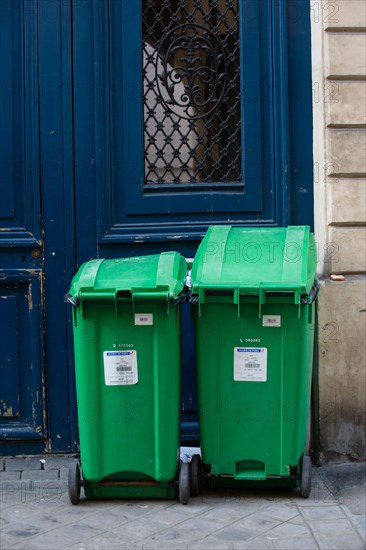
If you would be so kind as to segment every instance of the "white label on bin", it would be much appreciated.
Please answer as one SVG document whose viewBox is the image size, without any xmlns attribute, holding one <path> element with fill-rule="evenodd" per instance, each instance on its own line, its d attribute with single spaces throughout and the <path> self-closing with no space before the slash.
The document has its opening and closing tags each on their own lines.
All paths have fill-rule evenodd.
<svg viewBox="0 0 366 550">
<path fill-rule="evenodd" d="M 135 314 L 135 325 L 153 325 L 153 314 L 151 313 L 139 313 Z"/>
<path fill-rule="evenodd" d="M 137 353 L 134 349 L 129 351 L 103 351 L 105 384 L 109 386 L 114 385 L 132 385 L 138 383 L 137 360 Z"/>
<path fill-rule="evenodd" d="M 281 315 L 263 315 L 262 320 L 262 326 L 265 327 L 271 327 L 269 326 L 276 327 L 281 327 Z"/>
<path fill-rule="evenodd" d="M 267 379 L 267 348 L 248 348 L 236 347 L 234 350 L 234 381 L 242 381 L 265 382 Z"/>
</svg>

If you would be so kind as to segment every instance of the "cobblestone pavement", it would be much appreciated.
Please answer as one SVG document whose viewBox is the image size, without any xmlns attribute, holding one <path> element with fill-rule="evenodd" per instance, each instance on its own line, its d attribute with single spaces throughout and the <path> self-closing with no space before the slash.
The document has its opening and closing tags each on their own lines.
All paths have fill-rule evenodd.
<svg viewBox="0 0 366 550">
<path fill-rule="evenodd" d="M 234 549 L 306 549 L 342 550 L 365 549 L 365 517 L 366 510 L 365 463 L 330 465 L 313 469 L 313 488 L 309 499 L 305 500 L 295 493 L 286 491 L 207 491 L 184 506 L 176 501 L 89 501 L 82 498 L 78 506 L 72 506 L 68 500 L 67 481 L 68 466 L 73 457 L 58 456 L 0 458 L 0 546 L 1 550 L 21 548 L 28 549 L 136 549 L 203 549 L 207 550 Z"/>
</svg>

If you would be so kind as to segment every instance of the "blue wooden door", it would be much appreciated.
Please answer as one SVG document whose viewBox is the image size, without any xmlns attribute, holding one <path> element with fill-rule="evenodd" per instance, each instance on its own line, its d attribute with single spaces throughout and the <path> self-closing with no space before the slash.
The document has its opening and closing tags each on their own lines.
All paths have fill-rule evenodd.
<svg viewBox="0 0 366 550">
<path fill-rule="evenodd" d="M 2 446 L 13 446 L 20 452 L 42 448 L 47 434 L 45 421 L 43 331 L 41 195 L 40 191 L 39 132 L 37 61 L 37 38 L 34 12 L 25 17 L 24 4 L 15 0 L 11 6 L 2 2 L 0 40 L 0 73 L 1 77 L 0 116 L 1 123 L 0 140 L 0 311 L 0 385 L 0 440 Z"/>
<path fill-rule="evenodd" d="M 192 257 L 207 227 L 212 224 L 235 224 L 275 226 L 312 220 L 310 28 L 310 7 L 306 1 L 244 0 L 158 2 L 154 0 L 93 1 L 73 0 L 73 58 L 74 80 L 84 92 L 75 97 L 74 113 L 77 264 L 94 256 L 109 257 L 143 254 L 172 249 Z M 184 371 L 182 405 L 184 438 L 192 440 L 197 432 L 193 334 L 188 311 L 183 310 L 183 347 Z"/>
<path fill-rule="evenodd" d="M 144 0 L 1 0 L 0 5 L 0 382 L 0 453 L 78 450 L 70 311 L 62 301 L 74 273 L 83 261 L 96 257 L 114 257 L 176 250 L 192 258 L 207 227 L 212 224 L 277 225 L 312 223 L 310 8 L 308 0 L 180 0 L 168 2 Z M 187 442 L 197 435 L 193 332 L 188 306 L 183 309 L 183 434 Z"/>
</svg>

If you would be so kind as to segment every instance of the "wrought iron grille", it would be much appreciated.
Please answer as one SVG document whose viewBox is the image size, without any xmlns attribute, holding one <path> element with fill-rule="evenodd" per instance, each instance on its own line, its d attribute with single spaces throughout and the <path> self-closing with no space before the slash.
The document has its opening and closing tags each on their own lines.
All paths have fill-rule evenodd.
<svg viewBox="0 0 366 550">
<path fill-rule="evenodd" d="M 238 0 L 143 0 L 142 32 L 143 38 L 144 141 L 145 167 L 145 190 L 173 183 L 176 190 L 179 184 L 207 184 L 212 185 L 241 182 L 241 120 L 240 97 L 240 61 Z"/>
</svg>

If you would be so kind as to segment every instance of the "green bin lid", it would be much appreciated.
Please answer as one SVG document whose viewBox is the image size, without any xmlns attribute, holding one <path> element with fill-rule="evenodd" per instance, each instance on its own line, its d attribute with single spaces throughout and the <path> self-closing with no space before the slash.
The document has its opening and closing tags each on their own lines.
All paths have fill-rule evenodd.
<svg viewBox="0 0 366 550">
<path fill-rule="evenodd" d="M 160 254 L 118 259 L 97 259 L 88 261 L 81 266 L 71 283 L 70 296 L 78 301 L 90 299 L 114 299 L 119 296 L 132 295 L 135 299 L 149 297 L 167 299 L 175 298 L 184 288 L 187 266 L 185 258 L 176 252 L 165 252 Z"/>
<path fill-rule="evenodd" d="M 309 294 L 316 277 L 316 265 L 317 261 L 315 239 L 308 226 L 292 226 L 285 228 L 251 228 L 224 226 L 212 226 L 208 230 L 198 250 L 194 260 L 192 271 L 192 294 L 201 294 L 208 290 L 239 290 L 240 294 L 258 294 L 262 291 L 267 292 L 294 292 L 304 294 Z"/>
</svg>

